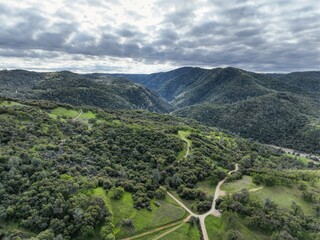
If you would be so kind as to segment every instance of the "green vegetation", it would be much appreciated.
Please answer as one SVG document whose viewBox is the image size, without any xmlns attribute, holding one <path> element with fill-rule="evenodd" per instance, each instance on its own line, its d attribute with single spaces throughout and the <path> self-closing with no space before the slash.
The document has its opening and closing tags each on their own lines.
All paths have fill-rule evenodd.
<svg viewBox="0 0 320 240">
<path fill-rule="evenodd" d="M 191 225 L 190 223 L 186 223 L 184 224 L 176 230 L 161 238 L 158 239 L 165 240 L 178 240 L 176 239 L 185 240 L 196 240 L 200 239 L 200 234 L 197 225 Z"/>
<path fill-rule="evenodd" d="M 110 191 L 107 196 L 105 192 L 102 188 L 96 188 L 93 192 L 96 196 L 100 196 L 105 202 L 108 208 L 112 212 L 113 216 L 113 223 L 115 227 L 114 231 L 118 239 L 128 236 L 135 235 L 145 231 L 159 227 L 163 225 L 171 223 L 182 219 L 185 215 L 185 211 L 177 205 L 170 197 L 167 197 L 163 200 L 157 199 L 153 199 L 150 201 L 159 203 L 159 207 L 157 207 L 153 204 L 151 204 L 152 211 L 148 211 L 147 209 L 137 210 L 133 208 L 133 201 L 131 193 L 125 192 L 124 194 L 119 200 L 115 199 L 112 199 Z M 123 219 L 132 219 L 134 224 L 134 229 L 120 226 Z"/>
<path fill-rule="evenodd" d="M 306 165 L 267 146 L 204 126 L 195 121 L 138 110 L 132 111 L 105 111 L 100 109 L 81 107 L 83 114 L 76 120 L 71 120 L 79 114 L 79 109 L 71 106 L 43 101 L 10 100 L 24 105 L 17 104 L 13 107 L 0 106 L 1 129 L 0 134 L 0 237 L 11 239 L 17 238 L 26 239 L 31 232 L 38 239 L 107 239 L 122 238 L 145 232 L 173 222 L 178 222 L 185 217 L 185 211 L 167 197 L 160 186 L 165 188 L 193 206 L 196 212 L 205 212 L 211 207 L 213 188 L 238 163 L 240 167 L 239 171 L 228 178 L 229 184 L 240 179 L 250 186 L 248 179 L 251 178 L 255 184 L 268 187 L 297 185 L 304 200 L 315 210 L 312 215 L 306 216 L 302 207 L 301 212 L 298 205 L 290 206 L 290 209 L 277 206 L 274 211 L 266 210 L 260 201 L 248 193 L 220 198 L 218 206 L 226 214 L 232 214 L 235 224 L 226 226 L 226 235 L 238 234 L 230 231 L 232 225 L 236 227 L 242 236 L 247 236 L 246 231 L 256 235 L 256 231 L 274 232 L 281 235 L 284 229 L 290 235 L 300 239 L 304 236 L 310 237 L 312 232 L 319 231 L 317 217 L 320 213 L 318 183 L 319 178 L 318 165 Z M 178 137 L 180 131 L 187 132 L 188 140 L 192 142 L 192 151 L 186 161 L 177 161 L 179 154 L 185 147 L 185 141 Z M 192 238 L 199 235 L 197 228 L 189 228 L 186 223 L 181 229 L 171 233 L 172 238 Z M 285 222 L 289 230 L 270 223 L 279 221 Z M 254 217 L 262 215 L 261 225 L 253 225 Z M 295 228 L 292 222 L 287 222 L 288 217 L 297 222 Z M 8 99 L 0 99 L 0 104 Z M 293 231 L 296 227 L 300 232 Z M 14 223 L 14 227 L 7 227 Z"/>
<path fill-rule="evenodd" d="M 85 75 L 73 73 L 68 71 L 43 73 L 31 72 L 20 70 L 14 70 L 10 71 L 0 71 L 0 97 L 9 97 L 13 98 L 47 100 L 81 106 L 87 105 L 88 106 L 100 107 L 106 109 L 145 109 L 150 111 L 163 113 L 171 111 L 171 106 L 159 97 L 158 95 L 142 86 L 122 78 L 113 77 L 109 75 L 89 74 Z"/>
<path fill-rule="evenodd" d="M 222 128 L 249 138 L 253 138 L 266 143 L 317 153 L 320 148 L 320 129 L 315 124 L 320 113 L 320 79 L 320 72 L 305 72 L 286 74 L 259 74 L 229 67 L 225 68 L 206 69 L 187 67 L 178 69 L 168 72 L 164 72 L 147 75 L 121 75 L 156 91 L 176 108 L 175 115 L 195 119 L 209 125 Z"/>
<path fill-rule="evenodd" d="M 72 109 L 67 109 L 63 107 L 58 107 L 56 108 L 52 110 L 51 109 L 51 114 L 54 115 L 65 118 L 76 118 L 74 117 L 78 116 L 79 113 L 80 112 Z"/>
<path fill-rule="evenodd" d="M 210 240 L 214 240 L 229 239 L 228 237 L 233 235 L 239 238 L 232 238 L 237 239 L 254 240 L 259 239 L 263 240 L 266 239 L 270 239 L 269 234 L 258 232 L 254 230 L 251 230 L 244 224 L 242 219 L 235 215 L 229 213 L 223 214 L 221 218 L 219 218 L 209 215 L 205 220 L 207 231 Z"/>
<path fill-rule="evenodd" d="M 302 198 L 302 193 L 297 187 L 297 186 L 288 187 L 284 186 L 275 186 L 271 187 L 265 187 L 262 189 L 258 191 L 251 193 L 251 196 L 255 198 L 260 200 L 262 204 L 267 198 L 268 198 L 274 202 L 280 207 L 289 208 L 291 207 L 292 202 L 294 202 L 301 207 L 304 213 L 308 215 L 312 215 L 316 212 L 315 211 L 310 203 L 306 201 Z"/>
<path fill-rule="evenodd" d="M 241 179 L 235 181 L 229 182 L 224 183 L 221 188 L 221 190 L 225 191 L 229 193 L 234 193 L 244 188 L 248 190 L 260 187 L 252 182 L 252 177 L 243 175 Z"/>
</svg>

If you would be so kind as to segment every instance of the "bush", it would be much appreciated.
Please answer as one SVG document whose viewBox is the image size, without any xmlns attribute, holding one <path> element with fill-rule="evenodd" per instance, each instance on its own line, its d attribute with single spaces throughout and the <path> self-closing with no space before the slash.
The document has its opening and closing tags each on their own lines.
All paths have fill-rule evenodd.
<svg viewBox="0 0 320 240">
<path fill-rule="evenodd" d="M 124 189 L 121 187 L 113 187 L 112 189 L 111 187 L 110 194 L 111 198 L 117 200 L 121 199 L 124 193 Z"/>
</svg>

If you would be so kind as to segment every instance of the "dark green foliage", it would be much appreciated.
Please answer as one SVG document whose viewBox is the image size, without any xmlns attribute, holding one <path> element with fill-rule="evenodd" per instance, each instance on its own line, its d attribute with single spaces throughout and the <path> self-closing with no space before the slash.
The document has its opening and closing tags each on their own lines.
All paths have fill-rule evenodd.
<svg viewBox="0 0 320 240">
<path fill-rule="evenodd" d="M 86 105 L 99 107 L 107 109 L 147 109 L 156 112 L 168 112 L 171 107 L 156 94 L 149 90 L 141 86 L 124 79 L 104 76 L 100 77 L 89 76 L 72 73 L 67 71 L 52 73 L 40 73 L 17 70 L 12 71 L 0 71 L 0 90 L 1 96 L 34 99 L 42 99 L 76 105 Z"/>
<path fill-rule="evenodd" d="M 145 208 L 152 211 L 150 205 L 154 197 L 162 199 L 165 195 L 160 185 L 164 185 L 172 191 L 177 191 L 181 197 L 198 201 L 197 208 L 201 213 L 209 209 L 211 200 L 205 193 L 197 188 L 198 181 L 209 180 L 216 182 L 224 178 L 228 170 L 233 169 L 236 162 L 243 163 L 238 177 L 244 174 L 261 177 L 262 184 L 269 174 L 276 184 L 300 183 L 302 181 L 309 181 L 317 176 L 287 170 L 279 171 L 286 169 L 300 169 L 305 167 L 292 158 L 281 156 L 281 153 L 260 144 L 227 134 L 202 125 L 194 121 L 142 111 L 104 111 L 94 108 L 90 109 L 96 116 L 96 121 L 90 125 L 68 119 L 50 117 L 48 114 L 55 105 L 47 102 L 36 102 L 20 101 L 24 105 L 0 106 L 0 217 L 1 237 L 5 236 L 27 238 L 26 234 L 6 229 L 7 224 L 14 223 L 20 228 L 30 231 L 36 235 L 67 239 L 114 239 L 113 230 L 113 217 L 102 198 L 92 194 L 97 187 L 103 188 L 115 199 L 120 198 L 124 190 L 133 194 L 133 207 L 138 209 Z M 175 160 L 186 145 L 178 136 L 179 130 L 192 132 L 188 137 L 192 142 L 191 153 L 185 160 Z M 247 199 L 245 194 L 235 197 L 236 204 L 231 204 L 227 211 L 236 211 L 243 214 L 248 213 Z M 122 222 L 131 229 L 134 223 Z M 66 109 L 76 110 L 72 106 L 62 105 Z M 297 207 L 295 213 L 300 214 Z M 320 208 L 314 203 L 316 209 Z"/>
<path fill-rule="evenodd" d="M 317 153 L 320 148 L 320 130 L 318 117 L 320 113 L 320 72 L 305 72 L 285 74 L 258 74 L 234 68 L 216 68 L 210 70 L 190 67 L 177 69 L 169 72 L 146 75 L 121 75 L 152 89 L 156 91 L 176 108 L 175 115 L 183 117 L 193 118 L 209 125 L 224 128 L 245 137 L 255 138 L 260 141 L 286 147 Z"/>
</svg>

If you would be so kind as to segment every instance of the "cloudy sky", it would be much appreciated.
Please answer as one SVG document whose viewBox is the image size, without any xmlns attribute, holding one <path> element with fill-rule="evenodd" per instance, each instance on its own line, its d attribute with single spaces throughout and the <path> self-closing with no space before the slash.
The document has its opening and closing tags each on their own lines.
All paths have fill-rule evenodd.
<svg viewBox="0 0 320 240">
<path fill-rule="evenodd" d="M 198 66 L 208 68 L 230 66 L 261 72 L 286 72 L 310 70 L 320 70 L 320 0 L 258 0 L 254 1 L 240 0 L 47 0 L 0 0 L 0 68 L 20 68 L 39 71 L 68 70 L 79 72 L 130 72 L 137 73 L 162 71 L 184 66 Z"/>
</svg>

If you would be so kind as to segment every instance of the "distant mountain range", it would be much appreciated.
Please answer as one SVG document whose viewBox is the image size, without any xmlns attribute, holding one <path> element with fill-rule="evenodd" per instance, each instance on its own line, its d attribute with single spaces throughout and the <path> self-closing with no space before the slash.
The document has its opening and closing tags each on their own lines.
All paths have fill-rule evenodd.
<svg viewBox="0 0 320 240">
<path fill-rule="evenodd" d="M 320 152 L 320 72 L 299 72 L 287 74 L 260 74 L 230 67 L 226 68 L 205 69 L 189 67 L 185 67 L 171 71 L 145 75 L 141 74 L 116 74 L 120 76 L 141 84 L 155 91 L 175 108 L 174 115 L 196 119 L 209 125 L 223 128 L 246 137 L 253 138 L 268 143 L 314 152 Z"/>
<path fill-rule="evenodd" d="M 108 76 L 96 76 L 95 74 L 87 75 L 82 75 L 65 71 L 60 72 L 40 73 L 21 70 L 14 70 L 12 71 L 0 71 L 0 95 L 8 97 L 31 99 L 42 99 L 76 105 L 82 105 L 95 106 L 107 109 L 144 109 L 155 112 L 164 113 L 172 110 L 171 106 L 154 92 L 138 84 L 123 78 Z"/>
<path fill-rule="evenodd" d="M 205 69 L 189 67 L 184 67 L 172 71 L 149 74 L 77 74 L 69 72 L 36 73 L 21 70 L 5 71 L 0 71 L 0 95 L 14 98 L 41 99 L 78 105 L 96 106 L 106 109 L 142 109 L 162 113 L 171 113 L 176 116 L 192 118 L 211 126 L 222 128 L 247 138 L 253 138 L 262 142 L 302 150 L 308 152 L 320 153 L 320 71 L 284 74 L 265 74 L 255 73 L 231 67 L 225 68 Z"/>
</svg>

